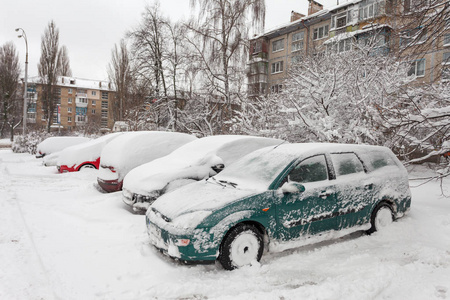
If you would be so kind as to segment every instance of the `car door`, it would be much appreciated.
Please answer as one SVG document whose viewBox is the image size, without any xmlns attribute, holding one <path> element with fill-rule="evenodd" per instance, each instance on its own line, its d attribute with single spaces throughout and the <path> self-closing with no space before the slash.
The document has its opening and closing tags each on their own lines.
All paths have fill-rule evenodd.
<svg viewBox="0 0 450 300">
<path fill-rule="evenodd" d="M 366 169 L 357 155 L 351 151 L 344 153 L 331 153 L 330 155 L 336 178 L 336 185 L 335 194 L 337 202 L 337 225 L 338 229 L 342 229 L 364 224 L 367 222 L 368 211 L 372 202 L 373 192 L 373 185 L 372 178 L 366 174 Z"/>
<path fill-rule="evenodd" d="M 336 221 L 334 217 L 334 213 L 337 208 L 335 194 L 335 187 L 333 182 L 330 178 L 330 174 L 325 155 L 317 155 L 305 159 L 299 162 L 289 173 L 281 183 L 280 187 L 287 182 L 291 183 L 293 182 L 301 184 L 305 187 L 305 191 L 301 192 L 285 192 L 277 208 L 278 238 L 282 241 L 293 239 L 306 235 L 311 235 L 336 228 Z"/>
</svg>

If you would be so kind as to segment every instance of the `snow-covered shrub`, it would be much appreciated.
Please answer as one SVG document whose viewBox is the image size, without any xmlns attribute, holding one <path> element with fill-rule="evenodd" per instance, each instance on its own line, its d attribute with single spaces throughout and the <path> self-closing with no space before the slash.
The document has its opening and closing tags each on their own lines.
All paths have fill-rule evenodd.
<svg viewBox="0 0 450 300">
<path fill-rule="evenodd" d="M 12 145 L 12 151 L 16 153 L 25 153 L 36 154 L 36 149 L 38 144 L 48 137 L 52 136 L 52 135 L 46 132 L 42 131 L 31 131 L 33 132 L 28 132 L 25 136 L 21 135 L 18 135 L 14 137 L 14 141 Z"/>
</svg>

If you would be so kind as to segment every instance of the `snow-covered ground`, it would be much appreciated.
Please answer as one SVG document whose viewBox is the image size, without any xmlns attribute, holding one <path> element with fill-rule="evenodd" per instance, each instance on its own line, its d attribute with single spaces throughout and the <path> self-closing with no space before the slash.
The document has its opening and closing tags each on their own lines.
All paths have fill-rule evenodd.
<svg viewBox="0 0 450 300">
<path fill-rule="evenodd" d="M 145 227 L 145 216 L 131 214 L 121 199 L 121 193 L 103 194 L 96 187 L 97 170 L 87 170 L 75 173 L 57 174 L 56 168 L 42 166 L 41 161 L 28 154 L 14 154 L 10 150 L 0 149 L 0 299 L 217 299 L 450 299 L 450 198 L 443 198 L 437 181 L 413 189 L 412 209 L 406 217 L 393 224 L 390 231 L 376 233 L 370 236 L 359 233 L 336 240 L 274 254 L 265 253 L 260 264 L 233 271 L 226 271 L 215 265 L 182 265 L 162 255 L 149 245 Z M 423 176 L 424 168 L 416 167 L 411 176 Z M 450 195 L 450 179 L 443 184 Z M 411 181 L 411 185 L 418 185 L 421 181 Z"/>
</svg>

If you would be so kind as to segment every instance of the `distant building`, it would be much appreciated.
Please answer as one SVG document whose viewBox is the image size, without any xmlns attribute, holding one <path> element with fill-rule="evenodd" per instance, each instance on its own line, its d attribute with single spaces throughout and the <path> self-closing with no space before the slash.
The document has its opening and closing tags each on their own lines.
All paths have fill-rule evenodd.
<svg viewBox="0 0 450 300">
<path fill-rule="evenodd" d="M 374 55 L 379 55 L 394 51 L 411 61 L 410 75 L 416 75 L 417 81 L 426 82 L 446 81 L 450 80 L 450 20 L 448 20 L 439 37 L 422 45 L 409 43 L 411 39 L 421 28 L 410 28 L 406 31 L 404 24 L 415 24 L 411 20 L 414 1 L 407 1 L 410 5 L 404 7 L 393 0 L 354 0 L 326 9 L 319 3 L 313 0 L 309 0 L 308 16 L 292 11 L 290 21 L 251 39 L 247 72 L 249 97 L 263 96 L 272 93 L 277 93 L 283 88 L 282 83 L 290 66 L 294 63 L 302 60 L 305 55 L 324 55 L 331 52 L 345 52 L 370 43 L 373 47 Z M 421 32 L 425 40 L 427 33 L 426 29 Z M 398 28 L 403 28 L 400 33 Z M 426 26 L 434 26 L 433 23 Z"/>
<path fill-rule="evenodd" d="M 115 92 L 109 82 L 68 77 L 59 77 L 57 81 L 56 90 L 54 97 L 55 105 L 55 110 L 52 117 L 53 121 L 51 126 L 52 130 L 61 130 L 70 131 L 84 128 L 87 126 L 95 126 L 102 131 L 110 131 L 114 124 L 112 113 L 112 104 L 115 96 Z M 27 101 L 28 99 L 27 122 L 29 127 L 43 128 L 47 128 L 47 121 L 44 113 L 42 97 L 43 86 L 39 77 L 29 78 L 28 86 Z"/>
</svg>

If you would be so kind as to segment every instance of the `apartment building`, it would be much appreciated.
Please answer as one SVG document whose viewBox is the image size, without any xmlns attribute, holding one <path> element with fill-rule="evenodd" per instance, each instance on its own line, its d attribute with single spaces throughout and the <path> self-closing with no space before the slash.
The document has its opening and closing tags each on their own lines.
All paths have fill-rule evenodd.
<svg viewBox="0 0 450 300">
<path fill-rule="evenodd" d="M 53 112 L 51 130 L 72 131 L 72 130 L 83 129 L 89 126 L 98 128 L 102 131 L 108 131 L 112 129 L 114 122 L 112 114 L 112 105 L 115 94 L 114 90 L 109 82 L 60 76 L 57 80 L 54 96 L 55 111 Z M 44 113 L 43 94 L 43 85 L 39 77 L 30 78 L 28 84 L 27 102 L 28 100 L 27 121 L 28 126 L 39 128 L 47 128 L 47 120 Z"/>
<path fill-rule="evenodd" d="M 302 60 L 303 55 L 322 55 L 332 52 L 339 53 L 370 45 L 373 55 L 385 54 L 394 51 L 407 58 L 411 64 L 410 75 L 416 75 L 418 81 L 425 82 L 434 82 L 438 80 L 450 80 L 450 21 L 447 19 L 447 25 L 437 39 L 433 39 L 420 47 L 409 43 L 411 39 L 420 29 L 426 38 L 426 31 L 414 25 L 413 15 L 408 13 L 414 9 L 415 0 L 408 0 L 407 5 L 401 5 L 391 0 L 352 0 L 330 8 L 326 9 L 319 3 L 313 0 L 309 0 L 308 16 L 292 11 L 290 22 L 268 31 L 250 40 L 250 49 L 247 74 L 249 96 L 253 97 L 279 92 L 282 88 L 282 82 L 292 64 Z M 405 30 L 405 21 L 409 19 L 409 28 Z M 415 39 L 415 44 L 420 44 L 419 40 Z M 403 28 L 401 32 L 395 28 Z"/>
</svg>

